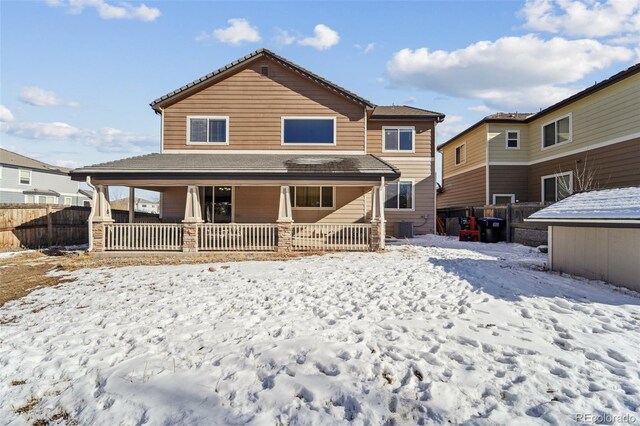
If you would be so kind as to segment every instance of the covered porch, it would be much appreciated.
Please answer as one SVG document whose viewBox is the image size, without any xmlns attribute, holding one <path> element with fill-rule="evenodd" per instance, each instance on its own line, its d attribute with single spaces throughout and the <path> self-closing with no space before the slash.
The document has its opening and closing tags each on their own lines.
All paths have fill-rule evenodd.
<svg viewBox="0 0 640 426">
<path fill-rule="evenodd" d="M 238 176 L 237 172 L 221 176 L 221 172 L 214 170 L 194 176 L 164 173 L 152 177 L 141 173 L 134 177 L 129 173 L 99 173 L 95 170 L 86 178 L 96 188 L 91 221 L 91 250 L 97 252 L 137 252 L 270 251 L 278 252 L 301 251 L 376 251 L 384 248 L 385 222 L 384 212 L 385 182 L 400 175 L 392 167 L 373 156 L 363 154 L 356 159 L 332 156 L 328 158 L 303 158 L 304 170 L 291 171 L 292 167 L 275 173 L 253 172 Z M 135 188 L 158 191 L 161 195 L 159 220 L 154 223 L 137 223 L 130 203 L 129 223 L 115 223 L 112 218 L 108 192 L 110 186 L 128 186 L 133 200 Z M 230 155 L 206 155 L 209 165 L 219 163 L 210 161 L 215 157 L 233 161 Z M 317 165 L 321 165 L 325 172 L 319 172 Z M 166 154 L 165 156 L 176 158 L 177 154 Z"/>
</svg>

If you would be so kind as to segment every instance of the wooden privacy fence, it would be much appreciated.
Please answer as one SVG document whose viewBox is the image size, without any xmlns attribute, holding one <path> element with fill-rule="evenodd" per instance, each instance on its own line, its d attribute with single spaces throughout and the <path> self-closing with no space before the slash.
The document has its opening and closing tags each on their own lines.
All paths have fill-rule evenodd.
<svg viewBox="0 0 640 426">
<path fill-rule="evenodd" d="M 506 224 L 505 233 L 505 238 L 507 242 L 516 242 L 531 245 L 538 245 L 546 240 L 546 225 L 535 224 L 524 222 L 524 220 L 534 213 L 549 205 L 549 203 L 536 202 L 538 203 L 520 203 L 500 205 L 471 206 L 467 207 L 440 209 L 437 211 L 438 217 L 438 231 L 451 235 L 457 236 L 459 228 L 458 218 L 471 216 L 472 211 L 476 218 L 485 217 L 495 217 L 505 219 Z"/>
<path fill-rule="evenodd" d="M 294 222 L 292 232 L 292 248 L 297 251 L 316 250 L 366 251 L 369 248 L 371 239 L 371 224 L 295 224 Z"/>
<path fill-rule="evenodd" d="M 277 244 L 277 224 L 207 224 L 198 224 L 198 249 L 202 251 L 275 251 Z"/>
<path fill-rule="evenodd" d="M 0 203 L 0 249 L 39 248 L 55 245 L 71 245 L 88 243 L 88 219 L 91 211 L 91 207 L 58 205 L 32 204 L 16 204 Z M 112 210 L 112 217 L 117 222 L 128 222 L 128 211 Z M 158 215 L 136 212 L 136 218 L 152 218 Z"/>
</svg>

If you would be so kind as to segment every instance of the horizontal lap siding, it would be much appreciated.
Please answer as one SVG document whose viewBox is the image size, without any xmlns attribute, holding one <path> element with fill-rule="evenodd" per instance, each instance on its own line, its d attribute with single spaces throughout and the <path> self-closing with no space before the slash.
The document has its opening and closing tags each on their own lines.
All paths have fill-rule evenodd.
<svg viewBox="0 0 640 426">
<path fill-rule="evenodd" d="M 234 201 L 235 219 L 236 223 L 275 223 L 278 218 L 280 187 L 235 187 Z"/>
<path fill-rule="evenodd" d="M 493 202 L 493 194 L 515 194 L 515 198 L 517 202 L 539 201 L 538 199 L 532 200 L 529 199 L 529 183 L 528 178 L 529 168 L 526 166 L 490 166 L 489 180 L 490 182 L 490 201 Z"/>
<path fill-rule="evenodd" d="M 343 97 L 266 59 L 262 59 L 251 64 L 237 73 L 167 107 L 164 112 L 164 150 L 176 149 L 189 150 L 262 150 L 266 149 L 281 150 L 337 150 L 364 151 L 364 107 L 347 100 Z M 282 116 L 313 116 L 336 117 L 337 135 L 336 146 L 329 145 L 321 146 L 281 145 L 281 120 Z M 208 115 L 229 116 L 229 145 L 220 146 L 210 145 L 186 145 L 186 119 L 187 115 Z M 261 76 L 261 66 L 269 66 L 269 77 Z"/>
<path fill-rule="evenodd" d="M 437 196 L 437 208 L 463 207 L 484 205 L 486 197 L 485 186 L 486 177 L 485 174 L 485 167 L 481 167 L 477 169 L 447 178 L 446 175 L 443 179 L 443 192 Z"/>
<path fill-rule="evenodd" d="M 175 222 L 184 219 L 187 191 L 187 187 L 167 187 L 162 191 L 163 196 L 161 206 L 163 222 Z"/>
<path fill-rule="evenodd" d="M 367 152 L 378 156 L 391 157 L 430 157 L 434 155 L 433 151 L 434 141 L 434 122 L 429 122 L 391 121 L 368 121 L 367 126 Z M 397 152 L 382 152 L 383 142 L 383 136 L 382 127 L 392 127 L 394 126 L 411 126 L 415 127 L 415 153 Z"/>
<path fill-rule="evenodd" d="M 358 223 L 364 222 L 365 206 L 365 198 L 363 194 L 371 188 L 355 187 L 336 187 L 336 210 L 306 210 L 293 209 L 293 216 L 294 222 L 301 223 Z"/>
<path fill-rule="evenodd" d="M 469 171 L 486 163 L 486 152 L 487 140 L 486 125 L 481 125 L 476 129 L 444 147 L 442 151 L 442 168 L 443 178 L 452 177 L 451 175 Z M 464 143 L 466 144 L 466 162 L 459 165 L 455 165 L 455 148 Z"/>
<path fill-rule="evenodd" d="M 640 185 L 640 138 L 604 147 L 561 158 L 540 163 L 529 166 L 530 173 L 529 182 L 529 195 L 530 201 L 541 201 L 541 177 L 558 173 L 572 171 L 576 174 L 576 167 L 581 170 L 586 160 L 588 170 L 596 171 L 596 187 L 605 188 Z M 582 161 L 576 165 L 577 160 Z"/>
</svg>

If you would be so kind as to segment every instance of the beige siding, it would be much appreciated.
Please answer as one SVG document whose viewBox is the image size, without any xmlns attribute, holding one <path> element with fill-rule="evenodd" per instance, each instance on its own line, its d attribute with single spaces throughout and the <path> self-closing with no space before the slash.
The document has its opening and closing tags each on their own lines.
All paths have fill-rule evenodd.
<svg viewBox="0 0 640 426">
<path fill-rule="evenodd" d="M 375 155 L 387 157 L 432 157 L 434 150 L 434 122 L 387 121 L 368 121 L 367 126 L 367 152 Z M 387 152 L 383 152 L 383 136 L 382 127 L 392 127 L 394 126 L 404 126 L 409 127 L 411 126 L 415 128 L 415 153 L 397 152 L 399 153 Z"/>
<path fill-rule="evenodd" d="M 235 221 L 238 223 L 275 223 L 278 218 L 280 187 L 234 187 L 235 192 L 234 197 Z"/>
<path fill-rule="evenodd" d="M 364 222 L 365 206 L 365 199 L 364 194 L 371 188 L 357 187 L 337 187 L 336 190 L 335 210 L 317 209 L 293 209 L 293 218 L 295 223 L 313 223 L 317 222 L 326 223 L 349 223 Z"/>
<path fill-rule="evenodd" d="M 525 124 L 514 124 L 490 123 L 487 125 L 488 131 L 487 135 L 488 139 L 489 155 L 490 162 L 524 162 L 528 161 L 528 151 L 525 147 L 529 138 L 528 126 Z M 506 132 L 509 130 L 516 130 L 520 132 L 520 149 L 506 149 Z"/>
<path fill-rule="evenodd" d="M 486 164 L 486 159 L 487 131 L 485 125 L 481 125 L 476 129 L 444 147 L 442 151 L 442 159 L 443 177 L 451 177 L 456 174 L 470 171 Z M 455 148 L 464 143 L 466 144 L 466 160 L 463 164 L 455 165 Z"/>
<path fill-rule="evenodd" d="M 550 228 L 551 235 L 551 249 L 550 253 L 552 265 L 554 270 L 577 275 L 592 279 L 601 280 L 640 291 L 640 228 L 571 227 L 554 226 Z"/>
<path fill-rule="evenodd" d="M 480 206 L 485 204 L 486 196 L 485 181 L 486 183 L 485 167 L 481 167 L 471 171 L 456 175 L 452 177 L 443 177 L 443 192 L 437 196 L 437 209 L 457 207 Z"/>
<path fill-rule="evenodd" d="M 163 221 L 169 222 L 173 222 L 184 219 L 184 216 L 186 203 L 187 187 L 171 187 L 165 188 L 162 192 L 163 196 L 162 205 L 162 215 Z"/>
<path fill-rule="evenodd" d="M 529 154 L 529 162 L 587 147 L 591 145 L 640 132 L 640 73 L 630 78 L 601 90 L 582 99 L 533 121 L 529 125 L 529 140 L 526 148 Z M 561 145 L 554 146 L 544 150 L 541 149 L 541 125 L 560 117 L 572 113 L 572 141 Z"/>
<path fill-rule="evenodd" d="M 164 112 L 164 149 L 200 150 L 204 149 L 217 150 L 280 150 L 284 149 L 319 150 L 364 150 L 364 107 L 347 100 L 343 97 L 265 58 L 253 62 L 235 74 L 181 100 L 167 107 Z M 328 145 L 322 146 L 281 145 L 281 120 L 282 116 L 310 116 L 337 117 L 337 146 Z M 229 145 L 186 145 L 186 115 L 229 116 Z M 268 77 L 261 75 L 260 70 L 262 65 L 267 65 L 270 69 Z"/>
</svg>

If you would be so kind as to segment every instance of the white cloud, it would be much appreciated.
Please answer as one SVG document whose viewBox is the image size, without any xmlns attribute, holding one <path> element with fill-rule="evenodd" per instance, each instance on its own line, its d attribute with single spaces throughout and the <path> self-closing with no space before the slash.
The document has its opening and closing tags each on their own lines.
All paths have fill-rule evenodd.
<svg viewBox="0 0 640 426">
<path fill-rule="evenodd" d="M 102 19 L 122 19 L 137 20 L 149 22 L 154 20 L 161 16 L 160 9 L 153 7 L 149 7 L 144 4 L 135 5 L 125 2 L 118 2 L 118 6 L 109 3 L 104 0 L 47 0 L 48 4 L 53 7 L 61 7 L 66 8 L 68 13 L 73 14 L 81 14 L 85 8 L 94 8 Z"/>
<path fill-rule="evenodd" d="M 298 44 L 305 46 L 310 46 L 315 48 L 318 50 L 325 50 L 339 43 L 340 38 L 338 33 L 329 27 L 323 24 L 319 24 L 314 27 L 314 36 L 310 37 L 304 38 L 298 41 Z"/>
<path fill-rule="evenodd" d="M 606 45 L 595 40 L 569 40 L 558 37 L 545 41 L 532 34 L 520 37 L 503 37 L 494 42 L 482 41 L 454 51 L 430 51 L 426 48 L 399 50 L 387 64 L 387 73 L 392 82 L 402 87 L 430 90 L 454 96 L 479 99 L 492 109 L 518 109 L 539 107 L 549 105 L 566 97 L 575 92 L 578 88 L 561 86 L 579 81 L 593 71 L 605 68 L 617 61 L 629 61 L 635 52 L 624 47 Z"/>
<path fill-rule="evenodd" d="M 353 46 L 360 50 L 362 50 L 364 54 L 367 54 L 374 50 L 377 44 L 372 42 L 365 45 L 356 44 Z"/>
<path fill-rule="evenodd" d="M 216 40 L 220 42 L 233 45 L 237 45 L 246 42 L 257 42 L 262 40 L 257 28 L 250 25 L 249 21 L 241 18 L 233 18 L 228 20 L 229 26 L 226 28 L 220 28 L 213 30 L 211 34 L 202 33 L 196 37 L 196 41 L 205 41 Z"/>
<path fill-rule="evenodd" d="M 438 124 L 436 133 L 437 139 L 438 144 L 442 143 L 450 139 L 465 130 L 469 125 L 462 116 L 458 115 L 447 115 L 444 121 L 440 124 Z"/>
<path fill-rule="evenodd" d="M 60 97 L 55 92 L 36 87 L 30 86 L 28 87 L 24 87 L 20 93 L 19 98 L 22 102 L 36 106 L 63 106 L 78 107 L 80 103 L 73 101 L 66 101 Z"/>
<path fill-rule="evenodd" d="M 143 148 L 147 148 L 158 144 L 158 137 L 132 133 L 113 128 L 106 127 L 96 130 L 79 128 L 63 122 L 23 122 L 19 123 L 1 123 L 0 131 L 6 134 L 24 139 L 68 141 L 81 143 L 92 147 L 101 152 L 116 152 L 129 153 L 142 152 Z"/>
<path fill-rule="evenodd" d="M 530 29 L 581 37 L 604 37 L 636 32 L 640 32 L 640 0 L 609 0 L 605 1 L 583 0 L 528 0 L 520 13 L 525 19 L 525 27 Z"/>
<path fill-rule="evenodd" d="M 486 114 L 491 112 L 492 111 L 490 108 L 483 104 L 480 105 L 467 107 L 469 108 L 466 109 L 473 112 L 484 113 Z"/>
<path fill-rule="evenodd" d="M 416 102 L 416 98 L 414 97 L 408 97 L 402 102 L 405 104 L 412 104 Z"/>
<path fill-rule="evenodd" d="M 0 122 L 11 122 L 15 120 L 15 118 L 13 114 L 8 108 L 3 105 L 0 105 Z"/>
<path fill-rule="evenodd" d="M 279 45 L 289 45 L 293 44 L 296 40 L 295 36 L 291 35 L 289 31 L 280 29 L 281 28 L 276 28 L 276 33 L 278 34 L 274 37 L 274 41 Z"/>
</svg>

